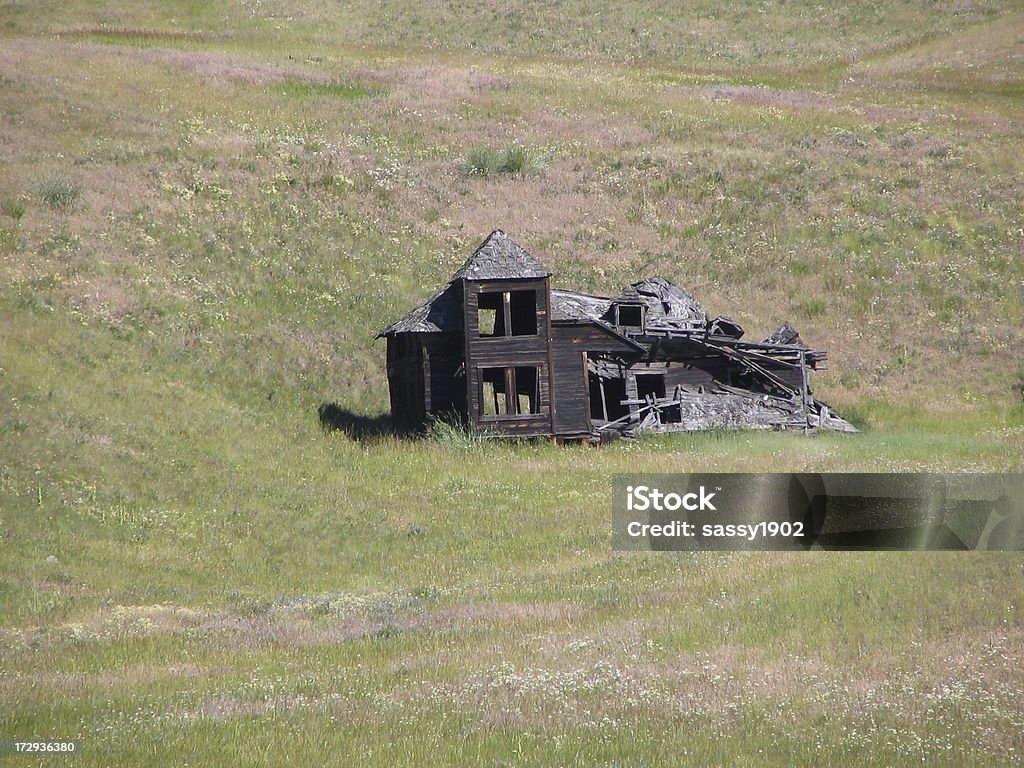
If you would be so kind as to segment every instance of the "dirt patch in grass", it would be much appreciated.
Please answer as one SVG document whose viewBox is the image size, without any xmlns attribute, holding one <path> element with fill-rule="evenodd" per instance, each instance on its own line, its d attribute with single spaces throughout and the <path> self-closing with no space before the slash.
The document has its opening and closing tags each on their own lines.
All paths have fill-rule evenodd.
<svg viewBox="0 0 1024 768">
<path fill-rule="evenodd" d="M 190 72 L 212 85 L 239 84 L 262 86 L 293 80 L 321 83 L 327 81 L 327 77 L 307 67 L 282 67 L 254 61 L 230 54 L 201 51 L 188 51 L 165 47 L 138 47 L 96 42 L 19 40 L 6 45 L 0 53 L 0 75 L 15 82 L 46 82 L 45 77 L 26 64 L 26 59 L 42 57 L 50 61 L 72 62 L 83 71 L 89 71 L 88 61 L 110 57 L 116 60 L 136 62 Z"/>
<path fill-rule="evenodd" d="M 906 87 L 908 82 L 945 90 L 965 89 L 992 90 L 998 92 L 999 88 L 1016 84 L 1018 89 L 1024 62 L 1020 43 L 1024 30 L 1024 13 L 1001 18 L 998 22 L 980 26 L 953 36 L 943 36 L 927 43 L 861 63 L 850 69 L 855 80 L 874 83 L 884 86 L 895 83 Z"/>
<path fill-rule="evenodd" d="M 803 655 L 723 644 L 664 660 L 656 646 L 644 657 L 599 639 L 575 638 L 560 651 L 552 648 L 523 660 L 494 663 L 455 682 L 428 686 L 431 697 L 445 697 L 467 712 L 478 713 L 490 725 L 544 730 L 569 718 L 583 726 L 631 722 L 640 717 L 664 720 L 695 718 L 721 723 L 733 722 L 751 711 L 777 712 L 781 724 L 825 717 L 842 719 L 856 729 L 872 729 L 878 721 L 904 722 L 912 732 L 928 728 L 933 718 L 953 718 L 966 723 L 980 736 L 992 737 L 1004 748 L 1020 747 L 1014 728 L 1024 696 L 1024 681 L 1016 663 L 1024 634 L 1015 628 L 974 638 L 925 645 L 911 643 L 865 660 L 825 659 L 821 654 Z M 941 735 L 931 747 L 944 748 Z M 999 724 L 994 735 L 990 724 Z"/>
<path fill-rule="evenodd" d="M 76 312 L 89 317 L 99 317 L 112 326 L 122 328 L 137 319 L 141 305 L 134 288 L 124 280 L 113 276 L 97 276 L 84 281 L 76 281 L 76 285 L 71 287 L 66 298 L 67 304 Z"/>
<path fill-rule="evenodd" d="M 11 645 L 52 645 L 67 642 L 78 644 L 120 640 L 143 636 L 186 635 L 218 639 L 230 646 L 251 647 L 265 645 L 296 647 L 336 644 L 370 637 L 386 637 L 405 632 L 433 632 L 497 626 L 563 624 L 579 618 L 581 609 L 567 602 L 492 602 L 431 608 L 418 598 L 400 595 L 365 596 L 340 594 L 335 596 L 276 602 L 244 612 L 195 609 L 172 605 L 122 606 L 104 610 L 82 620 L 51 627 L 38 627 L 7 632 Z"/>
<path fill-rule="evenodd" d="M 202 632 L 229 639 L 229 643 L 247 646 L 274 645 L 303 647 L 334 644 L 369 638 L 385 638 L 408 632 L 434 632 L 504 625 L 539 624 L 571 621 L 578 613 L 575 607 L 567 603 L 484 603 L 430 609 L 418 604 L 410 604 L 391 611 L 371 611 L 334 617 L 328 615 L 318 616 L 316 608 L 311 612 L 304 609 L 285 615 L 272 612 L 254 616 L 221 615 L 202 625 Z"/>
<path fill-rule="evenodd" d="M 671 86 L 665 91 L 669 96 L 708 101 L 723 104 L 749 105 L 755 107 L 803 112 L 819 112 L 825 114 L 846 114 L 875 123 L 895 121 L 920 124 L 947 123 L 950 116 L 950 109 L 930 110 L 892 106 L 863 100 L 872 96 L 867 91 L 851 94 L 835 95 L 814 91 L 748 86 L 728 84 L 706 86 Z M 956 117 L 973 126 L 983 127 L 986 132 L 996 129 L 1005 131 L 1014 128 L 1014 121 L 996 115 L 956 110 Z M 863 81 L 875 83 L 873 73 Z M 896 98 L 897 94 L 885 92 L 887 98 Z M 885 81 L 884 86 L 893 86 L 892 82 Z"/>
<path fill-rule="evenodd" d="M 97 46 L 119 56 L 125 56 L 147 62 L 188 71 L 198 76 L 210 84 L 217 85 L 236 83 L 259 86 L 282 83 L 288 80 L 303 80 L 311 82 L 326 82 L 326 77 L 310 71 L 266 65 L 223 54 L 180 50 L 165 48 L 125 49 L 114 46 Z"/>
<path fill-rule="evenodd" d="M 488 232 L 496 228 L 515 233 L 519 242 L 532 243 L 537 255 L 558 272 L 556 260 L 563 255 L 575 262 L 582 261 L 608 266 L 638 253 L 663 248 L 656 233 L 648 227 L 623 220 L 623 201 L 609 196 L 598 196 L 580 188 L 584 171 L 575 169 L 567 162 L 552 162 L 542 178 L 469 179 L 465 181 L 465 194 L 454 199 L 452 207 L 444 213 L 454 226 L 443 233 L 447 236 L 456 236 L 462 233 Z"/>
</svg>

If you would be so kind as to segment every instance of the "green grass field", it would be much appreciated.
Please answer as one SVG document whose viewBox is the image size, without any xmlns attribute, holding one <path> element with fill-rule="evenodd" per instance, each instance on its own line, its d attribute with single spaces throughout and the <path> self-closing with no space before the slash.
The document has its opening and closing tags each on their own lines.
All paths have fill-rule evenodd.
<svg viewBox="0 0 1024 768">
<path fill-rule="evenodd" d="M 611 552 L 609 474 L 627 471 L 1024 471 L 1024 7 L 1018 2 L 854 2 L 829 11 L 814 3 L 408 2 L 327 4 L 310 1 L 0 3 L 0 738 L 81 738 L 79 765 L 803 766 L 1019 765 L 1024 759 L 1024 560 L 1016 553 L 635 554 Z M 753 433 L 680 435 L 596 448 L 322 432 L 316 408 L 331 401 L 374 424 L 388 406 L 379 329 L 430 295 L 494 227 L 504 229 L 554 270 L 554 286 L 609 293 L 642 276 L 662 274 L 761 338 L 786 319 L 832 358 L 814 391 L 864 430 L 861 435 Z M 3 763 L 51 765 L 65 758 L 0 757 Z"/>
</svg>

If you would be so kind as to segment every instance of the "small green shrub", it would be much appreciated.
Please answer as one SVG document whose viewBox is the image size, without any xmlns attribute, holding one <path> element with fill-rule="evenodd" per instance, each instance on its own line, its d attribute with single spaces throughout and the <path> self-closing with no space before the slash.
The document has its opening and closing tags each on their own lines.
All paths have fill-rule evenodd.
<svg viewBox="0 0 1024 768">
<path fill-rule="evenodd" d="M 497 175 L 501 170 L 503 162 L 500 153 L 492 149 L 484 147 L 480 147 L 471 151 L 468 156 L 465 171 L 467 175 L 486 176 Z"/>
<path fill-rule="evenodd" d="M 465 167 L 466 175 L 487 177 L 501 174 L 505 174 L 522 176 L 540 174 L 544 169 L 546 164 L 542 156 L 537 152 L 521 146 L 514 146 L 501 151 L 486 147 L 475 148 L 469 153 Z"/>
<path fill-rule="evenodd" d="M 520 146 L 514 146 L 505 151 L 500 171 L 515 175 L 529 175 L 539 173 L 544 169 L 543 159 L 535 152 Z"/>
<path fill-rule="evenodd" d="M 81 197 L 81 189 L 75 181 L 65 176 L 60 175 L 49 178 L 42 182 L 39 189 L 39 197 L 45 204 L 56 210 L 67 210 L 73 207 Z"/>
<path fill-rule="evenodd" d="M 12 197 L 6 197 L 0 204 L 0 212 L 18 222 L 24 215 L 26 211 L 26 205 L 23 199 Z"/>
</svg>

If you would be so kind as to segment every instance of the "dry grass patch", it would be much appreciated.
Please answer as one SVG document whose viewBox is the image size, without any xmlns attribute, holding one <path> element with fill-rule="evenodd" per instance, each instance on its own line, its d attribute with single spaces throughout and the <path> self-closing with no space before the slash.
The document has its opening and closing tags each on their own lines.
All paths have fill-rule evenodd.
<svg viewBox="0 0 1024 768">
<path fill-rule="evenodd" d="M 614 150 L 628 150 L 650 146 L 654 141 L 652 134 L 634 117 L 626 115 L 595 112 L 574 112 L 544 107 L 527 116 L 523 122 L 523 141 L 540 146 L 550 146 L 557 152 L 562 149 L 566 155 L 575 154 L 583 155 L 591 149 Z"/>
<path fill-rule="evenodd" d="M 885 88 L 896 86 L 906 87 L 908 83 L 943 90 L 967 89 L 973 91 L 1011 94 L 1018 89 L 1024 70 L 1024 56 L 1021 52 L 1021 39 L 1024 34 L 1024 14 L 1006 14 L 996 22 L 980 25 L 951 36 L 944 36 L 887 56 L 871 58 L 850 68 L 850 76 L 854 81 Z"/>
<path fill-rule="evenodd" d="M 381 74 L 389 89 L 388 102 L 405 114 L 455 116 L 467 103 L 486 99 L 491 94 L 513 91 L 513 82 L 494 72 L 451 63 L 443 66 L 400 66 L 389 69 Z"/>
</svg>

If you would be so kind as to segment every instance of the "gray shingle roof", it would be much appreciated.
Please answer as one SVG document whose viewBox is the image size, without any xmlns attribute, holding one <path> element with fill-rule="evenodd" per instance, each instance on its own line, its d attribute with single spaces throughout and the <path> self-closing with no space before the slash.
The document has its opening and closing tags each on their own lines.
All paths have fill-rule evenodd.
<svg viewBox="0 0 1024 768">
<path fill-rule="evenodd" d="M 524 249 L 513 241 L 502 230 L 495 230 L 483 242 L 459 270 L 453 276 L 452 280 L 532 279 L 549 277 L 552 273 Z"/>
<path fill-rule="evenodd" d="M 572 291 L 560 289 L 551 289 L 551 317 L 553 321 L 562 320 L 598 320 L 608 309 L 612 300 L 608 298 Z"/>
<path fill-rule="evenodd" d="M 495 230 L 481 244 L 473 254 L 453 276 L 448 286 L 430 299 L 378 333 L 377 338 L 403 332 L 426 333 L 458 331 L 462 330 L 461 279 L 478 280 L 507 279 L 542 279 L 550 276 L 551 272 L 500 230 Z"/>
<path fill-rule="evenodd" d="M 489 235 L 456 273 L 445 288 L 379 333 L 378 337 L 406 332 L 421 333 L 456 332 L 463 328 L 461 280 L 542 279 L 550 276 L 551 272 L 499 229 Z M 555 288 L 551 292 L 551 320 L 604 321 L 614 301 L 643 302 L 648 307 L 647 320 L 649 326 L 703 328 L 707 321 L 704 309 L 690 293 L 658 277 L 639 281 L 629 286 L 615 299 Z"/>
<path fill-rule="evenodd" d="M 463 322 L 462 315 L 461 286 L 453 282 L 426 302 L 412 310 L 400 319 L 377 334 L 377 338 L 404 332 L 432 333 L 461 331 Z"/>
</svg>

